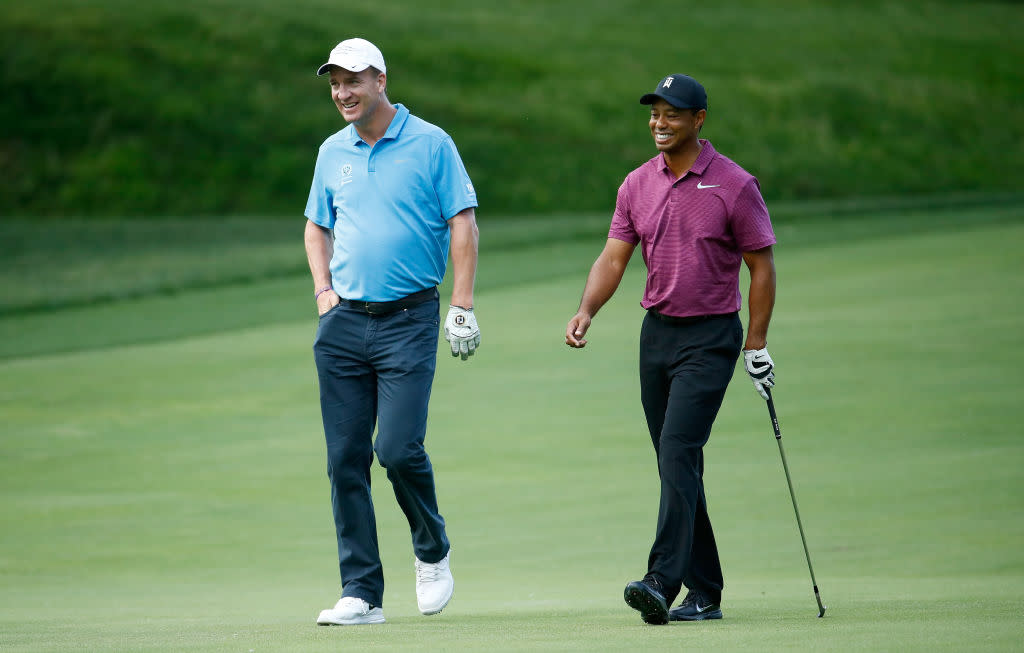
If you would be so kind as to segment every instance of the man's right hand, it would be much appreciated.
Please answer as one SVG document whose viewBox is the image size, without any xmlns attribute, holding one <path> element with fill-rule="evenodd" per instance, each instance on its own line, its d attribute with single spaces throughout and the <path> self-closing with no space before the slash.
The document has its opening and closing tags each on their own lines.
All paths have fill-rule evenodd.
<svg viewBox="0 0 1024 653">
<path fill-rule="evenodd" d="M 584 348 L 587 342 L 583 337 L 586 333 L 591 323 L 591 317 L 585 313 L 579 312 L 569 320 L 566 330 L 565 343 L 569 346 L 575 348 Z"/>
<path fill-rule="evenodd" d="M 316 299 L 316 301 L 318 312 L 318 316 L 322 316 L 327 312 L 340 303 L 340 298 L 334 290 L 326 290 L 319 295 Z"/>
</svg>

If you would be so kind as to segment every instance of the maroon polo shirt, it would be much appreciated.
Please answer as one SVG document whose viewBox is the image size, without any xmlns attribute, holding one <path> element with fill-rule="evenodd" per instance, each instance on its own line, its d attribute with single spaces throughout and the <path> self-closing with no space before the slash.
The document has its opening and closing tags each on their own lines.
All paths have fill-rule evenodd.
<svg viewBox="0 0 1024 653">
<path fill-rule="evenodd" d="M 726 157 L 716 152 L 709 141 L 700 139 L 703 148 L 692 167 L 677 180 L 660 153 L 627 175 L 619 190 L 608 237 L 640 246 L 648 272 L 646 285 L 641 305 L 666 315 L 682 317 L 731 313 L 740 310 L 739 270 L 743 252 L 764 248 L 777 242 L 757 179 Z"/>
</svg>

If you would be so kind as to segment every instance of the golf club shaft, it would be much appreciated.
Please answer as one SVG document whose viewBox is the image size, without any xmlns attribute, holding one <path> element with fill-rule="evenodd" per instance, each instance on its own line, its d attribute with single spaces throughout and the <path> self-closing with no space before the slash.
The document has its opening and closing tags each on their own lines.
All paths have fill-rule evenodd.
<svg viewBox="0 0 1024 653">
<path fill-rule="evenodd" d="M 781 433 L 775 408 L 770 389 L 765 388 L 768 395 L 767 404 L 779 450 L 783 465 L 801 539 L 812 582 L 812 586 L 819 611 L 818 618 L 823 617 L 826 607 L 822 602 L 816 581 L 807 544 L 788 465 L 783 446 Z"/>
</svg>

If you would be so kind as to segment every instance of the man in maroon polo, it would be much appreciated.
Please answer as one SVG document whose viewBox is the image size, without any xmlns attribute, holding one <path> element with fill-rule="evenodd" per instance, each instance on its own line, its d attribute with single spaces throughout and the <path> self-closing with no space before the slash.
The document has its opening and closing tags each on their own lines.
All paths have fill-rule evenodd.
<svg viewBox="0 0 1024 653">
<path fill-rule="evenodd" d="M 761 397 L 767 399 L 766 388 L 774 385 L 773 362 L 765 347 L 775 297 L 774 232 L 757 180 L 698 136 L 707 114 L 707 95 L 702 85 L 688 75 L 676 74 L 663 78 L 654 91 L 641 97 L 640 104 L 651 105 L 649 125 L 658 154 L 629 174 L 620 187 L 606 245 L 589 272 L 578 312 L 568 322 L 565 339 L 568 346 L 582 349 L 591 320 L 614 293 L 638 244 L 647 268 L 647 280 L 641 304 L 647 311 L 641 330 L 639 365 L 642 403 L 657 459 L 662 488 L 657 528 L 644 578 L 626 585 L 625 600 L 649 624 L 721 618 L 722 571 L 707 508 L 703 480 L 703 450 L 742 349 L 746 369 Z M 741 307 L 739 273 L 741 259 L 748 267 L 751 280 L 748 296 L 749 318 L 745 343 L 738 312 Z M 684 586 L 689 590 L 679 607 L 668 609 Z"/>
</svg>

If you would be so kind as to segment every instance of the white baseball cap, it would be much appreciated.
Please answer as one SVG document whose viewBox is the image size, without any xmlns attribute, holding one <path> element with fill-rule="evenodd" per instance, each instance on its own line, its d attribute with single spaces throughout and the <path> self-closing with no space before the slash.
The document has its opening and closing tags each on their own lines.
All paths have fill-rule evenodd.
<svg viewBox="0 0 1024 653">
<path fill-rule="evenodd" d="M 361 38 L 351 38 L 341 42 L 331 51 L 328 61 L 319 67 L 317 75 L 322 75 L 328 72 L 329 66 L 334 65 L 353 72 L 360 72 L 368 67 L 372 66 L 382 72 L 386 72 L 384 59 L 379 49 L 369 41 Z"/>
</svg>

